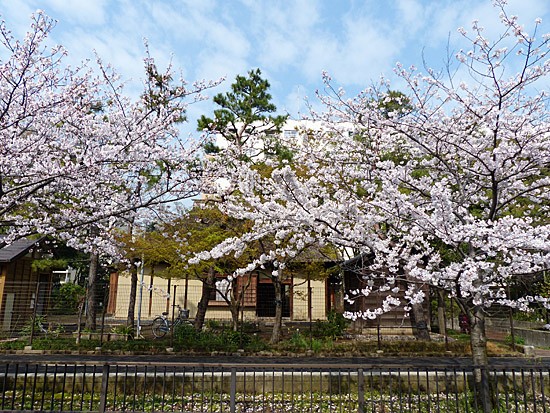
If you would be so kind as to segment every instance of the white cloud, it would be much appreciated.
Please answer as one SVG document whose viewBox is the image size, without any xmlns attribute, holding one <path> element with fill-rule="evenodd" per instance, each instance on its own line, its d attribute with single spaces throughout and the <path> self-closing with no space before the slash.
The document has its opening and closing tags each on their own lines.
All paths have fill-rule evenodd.
<svg viewBox="0 0 550 413">
<path fill-rule="evenodd" d="M 5 20 L 7 28 L 12 31 L 12 34 L 17 38 L 22 38 L 29 29 L 31 20 L 30 19 L 32 14 L 37 11 L 41 7 L 34 7 L 23 0 L 3 1 L 2 10 L 0 10 L 0 15 L 1 19 Z"/>
<path fill-rule="evenodd" d="M 290 65 L 294 65 L 300 57 L 300 46 L 290 38 L 279 32 L 271 32 L 266 34 L 260 52 L 259 59 L 260 65 L 266 67 L 279 68 Z"/>
<path fill-rule="evenodd" d="M 419 0 L 397 0 L 397 8 L 399 13 L 396 20 L 402 24 L 395 28 L 409 33 L 414 32 L 425 26 L 426 22 L 425 9 Z"/>
<path fill-rule="evenodd" d="M 207 31 L 205 34 L 208 42 L 208 48 L 216 50 L 229 56 L 233 56 L 237 58 L 243 58 L 247 56 L 250 50 L 250 44 L 247 38 L 236 25 L 227 25 L 217 22 L 211 21 Z"/>
<path fill-rule="evenodd" d="M 310 0 L 298 0 L 290 7 L 286 8 L 288 12 L 289 18 L 286 22 L 286 24 L 297 29 L 298 33 L 302 32 L 307 32 L 316 26 L 321 23 L 321 19 L 318 1 Z"/>
<path fill-rule="evenodd" d="M 77 1 L 55 0 L 44 0 L 42 3 L 47 7 L 55 11 L 57 15 L 82 25 L 100 25 L 105 23 L 106 17 L 106 12 L 107 0 L 83 0 Z"/>
<path fill-rule="evenodd" d="M 304 64 L 304 70 L 307 77 L 315 76 L 320 77 L 321 70 L 327 70 L 338 83 L 366 86 L 383 73 L 390 72 L 402 43 L 399 38 L 393 37 L 389 29 L 378 25 L 367 17 L 356 18 L 350 16 L 343 23 L 343 34 L 339 37 L 333 37 L 328 33 L 315 39 L 309 46 Z"/>
<path fill-rule="evenodd" d="M 159 33 L 184 42 L 199 41 L 203 40 L 212 22 L 210 15 L 213 5 L 207 1 L 187 1 L 179 3 L 173 2 L 152 2 L 146 5 L 146 9 L 149 13 L 151 18 L 151 23 Z"/>
<path fill-rule="evenodd" d="M 200 54 L 198 58 L 194 63 L 196 68 L 195 73 L 202 78 L 215 80 L 223 77 L 227 77 L 227 82 L 232 83 L 237 74 L 245 74 L 250 69 L 249 64 L 246 59 L 235 56 L 229 55 L 225 53 L 216 51 L 205 51 Z"/>
<path fill-rule="evenodd" d="M 318 2 L 304 0 L 285 4 L 265 2 L 253 5 L 251 9 L 254 35 L 258 42 L 258 60 L 261 66 L 284 70 L 290 66 L 295 67 L 300 65 L 304 52 L 317 34 L 316 26 L 319 22 Z"/>
</svg>

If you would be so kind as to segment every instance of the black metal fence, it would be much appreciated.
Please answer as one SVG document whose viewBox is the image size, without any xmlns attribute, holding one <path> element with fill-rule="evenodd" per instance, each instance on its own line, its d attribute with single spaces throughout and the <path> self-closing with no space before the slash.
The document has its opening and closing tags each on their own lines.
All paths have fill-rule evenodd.
<svg viewBox="0 0 550 413">
<path fill-rule="evenodd" d="M 5 364 L 0 367 L 1 411 L 123 411 L 142 412 L 167 411 L 190 412 L 435 412 L 481 412 L 474 385 L 472 369 L 414 368 L 379 368 L 325 365 L 230 365 L 150 364 L 144 363 L 122 364 Z M 550 412 L 550 369 L 530 368 L 526 369 L 491 369 L 490 374 L 493 387 L 494 412 Z"/>
</svg>

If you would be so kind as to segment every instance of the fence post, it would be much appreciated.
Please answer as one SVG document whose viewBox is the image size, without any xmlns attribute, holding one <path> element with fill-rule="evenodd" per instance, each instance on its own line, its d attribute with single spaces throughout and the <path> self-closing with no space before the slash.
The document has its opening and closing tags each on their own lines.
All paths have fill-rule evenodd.
<svg viewBox="0 0 550 413">
<path fill-rule="evenodd" d="M 88 289 L 86 286 L 86 291 L 84 296 L 81 300 L 79 304 L 78 313 L 77 335 L 76 340 L 76 344 L 80 344 L 81 338 L 81 331 L 82 317 L 85 310 L 86 300 L 86 298 L 88 294 Z"/>
<path fill-rule="evenodd" d="M 36 319 L 38 303 L 39 298 L 40 286 L 40 282 L 37 282 L 34 301 L 33 306 L 32 322 L 30 335 L 29 342 L 29 346 L 32 346 L 35 331 Z"/>
<path fill-rule="evenodd" d="M 144 262 L 145 260 L 144 255 L 143 253 L 141 257 L 140 278 L 139 294 L 138 301 L 138 307 L 137 328 L 136 335 L 137 339 L 142 337 L 141 330 L 142 330 L 141 315 L 143 296 L 144 278 Z M 152 266 L 154 265 L 153 263 Z"/>
<path fill-rule="evenodd" d="M 312 290 L 310 277 L 308 275 L 307 286 L 307 299 L 308 313 L 309 335 L 309 349 L 312 350 L 313 344 L 312 322 Z"/>
<path fill-rule="evenodd" d="M 358 369 L 358 413 L 363 413 L 365 412 L 364 407 L 365 407 L 364 386 L 364 380 L 363 369 Z"/>
<path fill-rule="evenodd" d="M 98 409 L 99 413 L 104 413 L 106 408 L 106 404 L 108 391 L 109 367 L 109 364 L 104 364 L 102 370 L 102 377 L 101 388 L 100 401 Z"/>
<path fill-rule="evenodd" d="M 110 290 L 107 288 L 105 288 L 104 291 L 102 303 L 102 315 L 101 319 L 100 340 L 100 347 L 104 346 L 103 345 L 103 340 L 105 324 L 106 308 L 106 302 L 108 298 L 107 293 Z"/>
<path fill-rule="evenodd" d="M 230 411 L 231 413 L 235 413 L 236 411 L 236 368 L 232 366 L 231 371 L 230 394 Z"/>
<path fill-rule="evenodd" d="M 515 330 L 514 325 L 513 312 L 513 308 L 509 306 L 509 314 L 510 332 L 512 345 L 511 346 L 513 351 L 517 350 L 516 349 Z M 510 287 L 508 284 L 507 289 L 508 297 L 511 297 L 510 291 Z"/>
<path fill-rule="evenodd" d="M 170 338 L 170 347 L 173 348 L 174 346 L 174 332 L 175 328 L 174 324 L 175 318 L 176 298 L 176 293 L 177 285 L 174 285 L 173 288 L 172 310 L 172 317 L 170 333 L 171 333 Z M 178 316 L 179 318 L 179 313 Z"/>
</svg>

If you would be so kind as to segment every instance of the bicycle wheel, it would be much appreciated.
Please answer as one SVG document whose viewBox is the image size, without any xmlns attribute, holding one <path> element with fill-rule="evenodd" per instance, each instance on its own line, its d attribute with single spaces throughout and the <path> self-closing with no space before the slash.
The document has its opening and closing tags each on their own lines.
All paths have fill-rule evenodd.
<svg viewBox="0 0 550 413">
<path fill-rule="evenodd" d="M 156 338 L 160 338 L 164 337 L 169 330 L 169 327 L 166 320 L 163 318 L 159 316 L 159 317 L 155 318 L 152 323 L 152 332 L 154 337 Z"/>
</svg>

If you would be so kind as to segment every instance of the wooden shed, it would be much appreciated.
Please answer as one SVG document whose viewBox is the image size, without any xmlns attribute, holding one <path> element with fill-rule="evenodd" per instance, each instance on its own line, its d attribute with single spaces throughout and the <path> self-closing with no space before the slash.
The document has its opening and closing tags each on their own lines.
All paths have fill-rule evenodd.
<svg viewBox="0 0 550 413">
<path fill-rule="evenodd" d="M 22 238 L 7 244 L 5 236 L 0 235 L 0 325 L 2 331 L 9 331 L 26 323 L 31 316 L 36 305 L 37 314 L 43 314 L 48 307 L 52 281 L 52 272 L 33 271 L 32 262 L 41 257 L 40 244 L 43 238 Z"/>
</svg>

